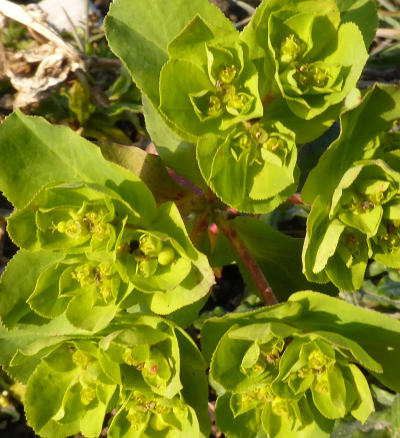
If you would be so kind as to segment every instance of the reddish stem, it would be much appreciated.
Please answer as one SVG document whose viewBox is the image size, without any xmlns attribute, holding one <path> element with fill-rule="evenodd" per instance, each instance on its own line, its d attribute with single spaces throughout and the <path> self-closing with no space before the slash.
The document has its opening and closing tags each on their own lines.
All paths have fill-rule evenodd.
<svg viewBox="0 0 400 438">
<path fill-rule="evenodd" d="M 231 243 L 240 257 L 246 267 L 261 295 L 265 305 L 268 306 L 273 305 L 278 303 L 273 291 L 256 261 L 250 253 L 234 229 L 228 221 L 220 219 L 217 224 Z"/>
<path fill-rule="evenodd" d="M 311 204 L 304 203 L 301 198 L 301 195 L 298 193 L 296 193 L 291 196 L 291 197 L 286 200 L 287 203 L 294 204 L 298 204 L 303 205 L 310 206 Z"/>
<path fill-rule="evenodd" d="M 262 104 L 264 107 L 268 105 L 273 99 L 274 101 L 275 96 L 273 94 L 271 90 L 268 94 L 266 94 L 262 100 Z"/>
<path fill-rule="evenodd" d="M 190 238 L 194 246 L 198 247 L 204 234 L 207 230 L 210 222 L 210 216 L 209 212 L 205 213 L 204 213 L 197 215 L 195 222 L 194 228 L 190 234 Z"/>
</svg>

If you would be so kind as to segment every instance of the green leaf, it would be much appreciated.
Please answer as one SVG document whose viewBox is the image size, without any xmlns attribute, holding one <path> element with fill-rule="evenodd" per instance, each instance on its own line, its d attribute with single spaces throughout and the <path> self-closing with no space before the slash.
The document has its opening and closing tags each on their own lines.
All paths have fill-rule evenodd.
<svg viewBox="0 0 400 438">
<path fill-rule="evenodd" d="M 216 423 L 218 427 L 227 437 L 232 438 L 254 437 L 261 438 L 268 438 L 264 431 L 261 424 L 261 414 L 259 410 L 251 410 L 235 418 L 230 406 L 231 393 L 228 392 L 219 397 L 218 397 L 215 409 Z"/>
<path fill-rule="evenodd" d="M 225 332 L 229 330 L 233 325 L 244 326 L 250 323 L 254 322 L 253 314 L 262 313 L 262 317 L 280 320 L 286 317 L 289 319 L 295 319 L 296 315 L 302 310 L 302 306 L 298 303 L 292 301 L 261 309 L 263 312 L 257 311 L 253 312 L 239 313 L 238 314 L 232 313 L 228 314 L 222 318 L 214 317 L 207 320 L 204 323 L 201 330 L 201 347 L 202 353 L 207 362 L 210 362 L 213 353 L 217 345 L 223 336 Z"/>
<path fill-rule="evenodd" d="M 282 121 L 285 125 L 285 126 L 296 134 L 296 141 L 298 144 L 302 144 L 310 142 L 320 137 L 335 121 L 342 108 L 341 104 L 333 105 L 321 114 L 309 120 L 306 120 L 296 116 L 289 108 L 287 103 L 284 99 L 273 97 L 264 108 L 264 115 L 262 119 Z"/>
<path fill-rule="evenodd" d="M 80 370 L 76 368 L 68 372 L 62 372 L 56 373 L 54 369 L 50 368 L 48 364 L 43 361 L 36 369 L 28 381 L 25 399 L 25 405 L 26 415 L 28 423 L 36 432 L 40 434 L 41 430 L 52 418 L 58 411 L 62 403 L 64 395 L 73 379 L 77 376 Z"/>
<path fill-rule="evenodd" d="M 392 407 L 392 427 L 394 431 L 394 438 L 398 438 L 400 435 L 400 395 L 397 395 L 395 399 L 394 400 Z"/>
<path fill-rule="evenodd" d="M 115 316 L 118 310 L 118 306 L 112 303 L 106 306 L 94 305 L 92 297 L 87 293 L 73 298 L 69 303 L 66 313 L 66 315 L 71 324 L 79 328 L 94 332 L 106 327 Z"/>
<path fill-rule="evenodd" d="M 400 91 L 397 87 L 381 85 L 377 85 L 366 93 L 361 104 L 357 107 L 344 113 L 341 117 L 341 132 L 339 138 L 331 144 L 327 150 L 321 157 L 318 164 L 309 174 L 302 191 L 303 202 L 312 203 L 319 194 L 323 200 L 329 199 L 344 173 L 357 161 L 371 156 L 372 142 L 376 136 L 392 127 L 392 123 L 400 117 Z"/>
<path fill-rule="evenodd" d="M 276 415 L 271 408 L 271 403 L 266 404 L 262 412 L 262 421 L 264 429 L 266 430 L 269 438 L 284 438 L 289 436 L 294 438 L 329 437 L 329 433 L 332 427 L 332 423 L 320 414 L 316 410 L 312 403 L 304 397 L 297 403 L 296 401 L 280 399 L 290 408 L 296 407 L 298 412 L 294 411 L 289 418 L 283 415 Z"/>
<path fill-rule="evenodd" d="M 326 393 L 317 391 L 313 385 L 312 389 L 312 395 L 314 404 L 324 417 L 331 419 L 335 419 L 344 417 L 346 410 L 345 401 L 346 403 L 346 389 L 343 376 L 339 368 L 335 366 L 327 372 L 327 375 L 329 388 Z"/>
<path fill-rule="evenodd" d="M 197 157 L 202 174 L 207 183 L 222 201 L 242 212 L 255 213 L 267 213 L 273 209 L 293 194 L 297 186 L 298 170 L 296 166 L 297 152 L 292 133 L 278 122 L 274 124 L 261 125 L 257 123 L 249 125 L 247 129 L 239 128 L 234 129 L 224 136 L 212 134 L 203 135 L 199 139 L 197 145 Z"/>
<path fill-rule="evenodd" d="M 58 344 L 65 340 L 87 333 L 86 331 L 72 326 L 68 321 L 64 314 L 43 325 L 25 324 L 21 324 L 9 332 L 0 325 L 0 365 L 14 378 L 23 383 L 25 383 L 32 374 L 42 357 L 50 351 Z"/>
<path fill-rule="evenodd" d="M 150 305 L 153 312 L 161 314 L 168 314 L 186 305 L 196 302 L 207 294 L 215 280 L 213 272 L 209 265 L 207 257 L 195 249 L 188 236 L 184 224 L 177 208 L 173 203 L 165 203 L 160 208 L 157 220 L 153 222 L 151 226 L 154 231 L 167 232 L 170 237 L 174 239 L 184 250 L 186 254 L 191 260 L 193 266 L 190 273 L 178 287 L 168 291 L 152 295 Z"/>
<path fill-rule="evenodd" d="M 340 334 L 356 342 L 375 360 L 382 366 L 383 373 L 373 373 L 384 385 L 396 391 L 400 390 L 398 371 L 393 365 L 400 359 L 400 322 L 383 314 L 351 305 L 345 302 L 319 293 L 304 291 L 292 295 L 289 300 L 303 305 L 304 309 L 297 321 L 296 326 L 309 331 L 324 330 Z"/>
<path fill-rule="evenodd" d="M 334 346 L 340 348 L 341 352 L 348 350 L 351 354 L 356 362 L 362 364 L 363 367 L 369 370 L 377 373 L 381 373 L 383 371 L 381 366 L 378 361 L 374 360 L 360 345 L 349 338 L 347 338 L 337 333 L 327 332 L 319 330 L 318 331 L 314 331 L 312 336 L 316 336 L 321 338 L 327 341 Z"/>
<path fill-rule="evenodd" d="M 40 316 L 48 318 L 54 318 L 60 315 L 65 310 L 70 299 L 69 297 L 65 297 L 59 298 L 59 283 L 60 277 L 65 268 L 65 265 L 55 264 L 43 272 L 41 274 L 37 281 L 35 289 L 27 300 L 28 303 L 34 311 L 38 313 Z"/>
<path fill-rule="evenodd" d="M 41 251 L 34 253 L 21 249 L 11 260 L 8 264 L 4 273 L 2 274 L 0 282 L 0 312 L 1 322 L 8 328 L 12 328 L 26 315 L 31 311 L 29 306 L 26 301 L 35 289 L 36 282 L 41 273 L 49 267 L 63 259 L 63 255 L 45 251 Z"/>
<path fill-rule="evenodd" d="M 157 150 L 165 164 L 172 169 L 179 175 L 196 185 L 202 188 L 206 188 L 207 186 L 204 181 L 199 170 L 196 158 L 196 150 L 194 144 L 182 140 L 168 127 L 163 119 L 148 99 L 143 95 L 144 112 L 146 127 L 155 145 Z M 192 142 L 196 142 L 195 137 Z"/>
<path fill-rule="evenodd" d="M 92 113 L 96 112 L 96 108 L 91 102 L 91 94 L 89 86 L 88 81 L 76 80 L 70 90 L 71 96 L 69 102 L 69 109 L 75 114 L 78 121 L 80 125 L 84 125 L 88 122 L 90 118 Z"/>
<path fill-rule="evenodd" d="M 351 22 L 355 23 L 362 32 L 366 48 L 368 49 L 372 42 L 375 36 L 378 25 L 378 20 L 376 4 L 370 0 L 335 0 L 340 10 L 342 23 Z"/>
<path fill-rule="evenodd" d="M 336 219 L 329 223 L 316 252 L 317 253 L 315 261 L 313 268 L 312 267 L 313 272 L 317 274 L 323 270 L 327 263 L 329 258 L 332 257 L 336 250 L 340 236 L 345 227 L 345 225 Z"/>
<path fill-rule="evenodd" d="M 351 414 L 358 420 L 363 423 L 367 420 L 367 419 L 374 411 L 374 405 L 370 389 L 367 380 L 359 369 L 359 368 L 352 364 L 349 364 L 348 368 L 351 372 L 354 383 L 358 393 L 357 398 L 355 403 L 351 409 Z"/>
<path fill-rule="evenodd" d="M 227 31 L 234 31 L 234 26 L 223 16 L 222 12 L 205 0 L 194 0 L 189 3 L 184 0 L 153 0 L 151 8 L 140 0 L 118 0 L 113 3 L 106 19 L 106 33 L 109 44 L 114 53 L 121 58 L 137 85 L 157 108 L 159 104 L 159 76 L 161 68 L 168 59 L 167 47 L 170 41 L 181 32 L 186 25 L 198 14 L 205 20 L 212 25 Z M 163 31 L 160 32 L 160 23 L 163 23 Z"/>
<path fill-rule="evenodd" d="M 309 280 L 324 283 L 331 281 L 339 288 L 343 290 L 353 291 L 361 287 L 368 260 L 368 245 L 365 236 L 355 229 L 346 226 L 338 219 L 329 220 L 329 213 L 330 204 L 325 204 L 318 195 L 315 201 L 307 221 L 307 232 L 302 255 L 304 273 Z"/>
<path fill-rule="evenodd" d="M 41 187 L 50 183 L 86 181 L 96 183 L 114 189 L 139 212 L 144 221 L 151 220 L 155 214 L 155 203 L 150 191 L 136 176 L 113 163 L 108 162 L 102 157 L 99 149 L 66 127 L 51 125 L 43 119 L 36 117 L 29 117 L 18 111 L 8 117 L 0 127 L 0 161 L 3 169 L 0 173 L 0 188 L 8 199 L 18 208 L 25 206 L 31 200 Z"/>
<path fill-rule="evenodd" d="M 312 287 L 316 287 L 314 283 L 309 283 L 302 273 L 301 258 L 300 254 L 303 246 L 303 240 L 290 237 L 276 230 L 267 224 L 254 218 L 238 217 L 231 222 L 238 235 L 254 258 L 259 264 L 278 299 L 283 300 L 287 298 L 291 293 L 295 291 Z M 330 285 L 325 291 L 332 293 L 335 291 Z M 243 268 L 242 271 L 251 282 L 249 276 Z M 321 290 L 321 285 L 317 287 Z M 267 246 L 264 242 L 268 242 Z"/>
<path fill-rule="evenodd" d="M 183 387 L 182 394 L 186 402 L 193 407 L 196 412 L 203 438 L 208 437 L 210 432 L 210 419 L 208 415 L 208 383 L 206 373 L 206 364 L 196 345 L 187 333 L 180 328 L 176 328 L 175 331 L 179 345 L 180 363 L 181 363 L 180 378 Z"/>
<path fill-rule="evenodd" d="M 128 169 L 141 179 L 150 189 L 158 202 L 163 202 L 173 200 L 180 200 L 191 193 L 188 189 L 178 184 L 170 175 L 164 165 L 160 157 L 146 152 L 138 147 L 126 146 L 113 143 L 101 143 L 100 146 L 104 157 L 108 160 Z"/>
</svg>

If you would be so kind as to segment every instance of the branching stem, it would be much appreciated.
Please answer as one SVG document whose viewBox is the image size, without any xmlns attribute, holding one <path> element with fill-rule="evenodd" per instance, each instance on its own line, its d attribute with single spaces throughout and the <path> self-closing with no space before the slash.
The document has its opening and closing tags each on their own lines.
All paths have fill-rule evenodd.
<svg viewBox="0 0 400 438">
<path fill-rule="evenodd" d="M 210 214 L 208 211 L 207 213 L 203 213 L 199 214 L 196 218 L 194 227 L 191 233 L 190 234 L 190 238 L 192 242 L 195 247 L 198 247 L 204 234 L 207 230 L 210 223 Z"/>
<path fill-rule="evenodd" d="M 273 291 L 258 264 L 246 247 L 229 221 L 221 218 L 216 221 L 219 228 L 225 235 L 231 243 L 240 257 L 247 269 L 257 287 L 260 292 L 265 305 L 268 306 L 273 305 L 278 303 Z"/>
</svg>

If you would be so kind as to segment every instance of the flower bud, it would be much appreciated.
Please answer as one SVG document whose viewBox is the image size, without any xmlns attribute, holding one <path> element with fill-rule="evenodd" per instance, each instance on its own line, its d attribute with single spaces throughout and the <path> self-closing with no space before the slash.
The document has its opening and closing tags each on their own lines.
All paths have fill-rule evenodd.
<svg viewBox="0 0 400 438">
<path fill-rule="evenodd" d="M 156 257 L 161 250 L 162 248 L 162 243 L 160 239 L 154 236 L 148 235 L 149 234 L 144 234 L 140 237 L 139 242 L 139 247 L 142 252 L 147 256 L 152 257 Z"/>
<path fill-rule="evenodd" d="M 288 401 L 283 399 L 279 397 L 276 397 L 272 402 L 271 407 L 274 414 L 285 418 L 288 419 L 290 418 L 290 409 L 288 403 Z"/>
<path fill-rule="evenodd" d="M 281 55 L 281 62 L 284 64 L 288 64 L 296 60 L 302 53 L 302 49 L 301 45 L 293 33 L 285 39 L 282 44 L 280 53 Z"/>
<path fill-rule="evenodd" d="M 315 391 L 321 393 L 328 393 L 329 391 L 329 382 L 326 373 L 320 375 L 319 376 L 318 374 L 316 383 L 314 387 Z"/>
<path fill-rule="evenodd" d="M 160 252 L 158 255 L 158 263 L 163 266 L 169 265 L 173 260 L 174 260 L 175 256 L 174 250 L 170 247 L 164 247 Z"/>
<path fill-rule="evenodd" d="M 215 116 L 219 115 L 222 109 L 222 105 L 220 99 L 216 96 L 215 95 L 211 95 L 209 99 L 208 108 L 207 112 L 209 116 Z"/>
<path fill-rule="evenodd" d="M 80 350 L 78 350 L 74 352 L 72 356 L 72 361 L 81 368 L 84 369 L 86 369 L 90 361 L 88 355 L 84 352 Z"/>
<path fill-rule="evenodd" d="M 81 402 L 86 406 L 90 404 L 96 397 L 96 391 L 94 388 L 87 386 L 83 388 L 80 393 Z"/>
<path fill-rule="evenodd" d="M 236 75 L 237 71 L 236 67 L 233 65 L 229 66 L 226 66 L 222 69 L 220 73 L 219 78 L 222 82 L 226 84 L 231 83 L 234 79 Z"/>
<path fill-rule="evenodd" d="M 158 262 L 157 259 L 146 259 L 139 262 L 138 267 L 139 272 L 143 277 L 148 278 L 152 276 L 156 271 L 158 266 Z"/>
</svg>

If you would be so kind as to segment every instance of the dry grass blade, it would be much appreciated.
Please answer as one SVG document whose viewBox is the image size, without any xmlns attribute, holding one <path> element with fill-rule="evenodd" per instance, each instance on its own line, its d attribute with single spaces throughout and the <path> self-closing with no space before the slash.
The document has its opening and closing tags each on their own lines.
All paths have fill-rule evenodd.
<svg viewBox="0 0 400 438">
<path fill-rule="evenodd" d="M 37 16 L 24 7 L 15 4 L 7 0 L 0 0 L 0 13 L 6 17 L 18 22 L 24 25 L 38 33 L 64 50 L 66 54 L 77 62 L 82 68 L 83 64 L 78 53 L 73 46 L 66 42 L 48 25 L 42 21 L 39 20 Z"/>
</svg>

